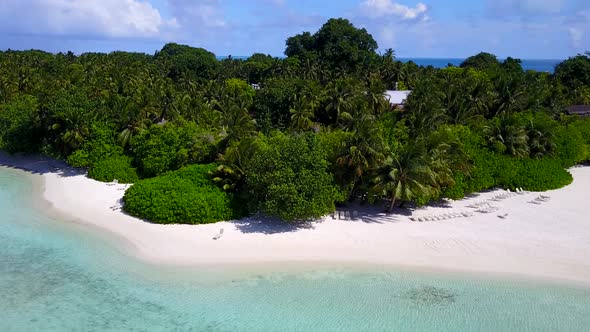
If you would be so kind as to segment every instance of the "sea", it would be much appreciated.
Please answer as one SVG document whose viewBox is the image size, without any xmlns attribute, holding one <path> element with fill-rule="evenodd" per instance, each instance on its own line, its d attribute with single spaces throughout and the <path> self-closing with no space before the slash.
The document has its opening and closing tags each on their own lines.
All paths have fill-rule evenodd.
<svg viewBox="0 0 590 332">
<path fill-rule="evenodd" d="M 590 324 L 590 289 L 581 286 L 553 284 L 534 281 L 399 270 L 382 267 L 369 268 L 325 267 L 321 265 L 280 272 L 268 268 L 257 271 L 224 270 L 220 267 L 186 268 L 149 265 L 127 255 L 124 247 L 107 234 L 51 213 L 35 197 L 39 184 L 32 178 L 19 171 L 0 167 L 0 331 L 287 331 L 587 331 Z"/>
<path fill-rule="evenodd" d="M 466 58 L 399 58 L 397 59 L 405 63 L 411 61 L 420 66 L 432 66 L 436 68 L 444 68 L 450 65 L 455 66 L 459 66 Z M 521 65 L 525 71 L 530 70 L 541 72 L 553 73 L 556 65 L 557 65 L 564 60 L 550 59 L 522 59 Z M 245 60 L 249 58 L 248 56 L 232 56 L 233 59 Z M 217 56 L 218 60 L 228 59 L 228 56 Z M 499 59 L 499 61 L 504 61 L 504 59 Z"/>
</svg>

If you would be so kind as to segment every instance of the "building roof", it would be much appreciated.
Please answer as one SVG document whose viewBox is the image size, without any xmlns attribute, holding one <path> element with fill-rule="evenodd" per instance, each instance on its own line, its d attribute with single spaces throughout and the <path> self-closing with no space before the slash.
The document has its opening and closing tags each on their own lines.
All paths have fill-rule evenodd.
<svg viewBox="0 0 590 332">
<path fill-rule="evenodd" d="M 403 105 L 411 92 L 410 90 L 389 90 L 385 91 L 385 96 L 389 101 L 391 105 Z"/>
<path fill-rule="evenodd" d="M 589 116 L 590 116 L 590 105 L 575 105 L 571 106 L 566 109 L 566 113 L 570 115 Z"/>
</svg>

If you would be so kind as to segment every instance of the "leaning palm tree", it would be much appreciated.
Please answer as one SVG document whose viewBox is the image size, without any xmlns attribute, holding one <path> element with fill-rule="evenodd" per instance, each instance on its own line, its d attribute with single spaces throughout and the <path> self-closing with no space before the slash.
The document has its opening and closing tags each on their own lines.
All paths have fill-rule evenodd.
<svg viewBox="0 0 590 332">
<path fill-rule="evenodd" d="M 390 203 L 386 211 L 390 213 L 398 200 L 403 201 L 410 201 L 419 197 L 430 196 L 436 193 L 439 188 L 437 173 L 434 171 L 432 162 L 423 144 L 417 142 L 414 144 L 408 144 L 403 147 L 399 153 L 393 153 L 388 156 L 383 164 L 377 171 L 372 181 L 373 185 L 371 191 L 378 196 L 390 198 Z"/>
</svg>

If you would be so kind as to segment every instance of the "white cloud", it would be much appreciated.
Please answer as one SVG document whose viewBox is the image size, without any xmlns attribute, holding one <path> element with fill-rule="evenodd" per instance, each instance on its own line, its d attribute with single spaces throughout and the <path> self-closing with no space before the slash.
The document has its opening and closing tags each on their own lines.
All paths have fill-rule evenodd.
<svg viewBox="0 0 590 332">
<path fill-rule="evenodd" d="M 159 35 L 163 30 L 176 27 L 177 23 L 174 19 L 168 20 L 163 19 L 159 11 L 148 2 L 139 0 L 21 0 L 19 1 L 2 1 L 3 5 L 0 11 L 0 31 L 4 31 L 14 34 L 22 34 L 75 35 L 110 37 L 153 37 Z"/>
<path fill-rule="evenodd" d="M 545 15 L 560 14 L 566 5 L 567 0 L 488 0 L 487 7 L 496 16 L 501 16 L 503 17 L 516 16 Z"/>
<path fill-rule="evenodd" d="M 402 20 L 424 20 L 428 19 L 427 13 L 429 8 L 423 3 L 418 3 L 414 8 L 389 0 L 365 0 L 360 5 L 362 14 L 368 17 L 374 18 L 389 17 L 395 17 Z"/>
<path fill-rule="evenodd" d="M 380 41 L 383 43 L 387 45 L 394 45 L 395 43 L 395 39 L 396 35 L 394 29 L 390 27 L 383 27 L 380 32 Z"/>
<path fill-rule="evenodd" d="M 571 26 L 568 30 L 569 36 L 573 47 L 578 48 L 576 47 L 580 47 L 581 42 L 585 32 L 578 28 L 572 27 Z"/>
<path fill-rule="evenodd" d="M 171 10 L 174 17 L 186 28 L 194 27 L 213 28 L 222 28 L 227 27 L 228 24 L 221 13 L 219 0 L 168 0 L 167 3 Z"/>
</svg>

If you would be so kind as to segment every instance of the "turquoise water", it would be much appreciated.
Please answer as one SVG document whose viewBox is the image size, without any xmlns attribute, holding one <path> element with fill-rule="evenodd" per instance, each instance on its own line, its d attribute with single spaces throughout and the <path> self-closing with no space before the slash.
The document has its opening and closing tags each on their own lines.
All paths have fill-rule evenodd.
<svg viewBox="0 0 590 332">
<path fill-rule="evenodd" d="M 167 268 L 146 265 L 124 255 L 101 234 L 85 227 L 44 216 L 31 205 L 32 185 L 30 179 L 17 172 L 0 168 L 0 331 L 161 331 L 165 330 L 228 331 L 587 331 L 590 324 L 590 290 L 576 287 L 547 285 L 537 283 L 478 279 L 458 279 L 448 276 L 388 270 L 375 268 L 372 272 L 341 268 L 307 269 L 297 272 L 216 272 L 212 270 Z"/>
</svg>

